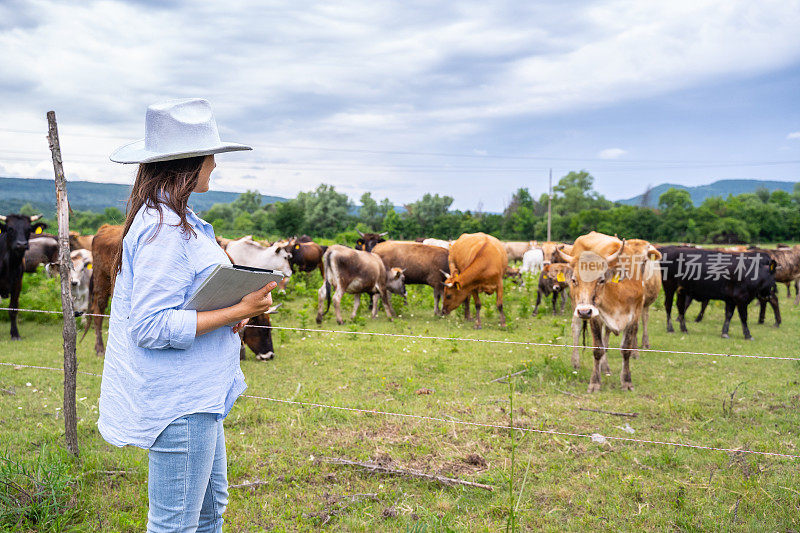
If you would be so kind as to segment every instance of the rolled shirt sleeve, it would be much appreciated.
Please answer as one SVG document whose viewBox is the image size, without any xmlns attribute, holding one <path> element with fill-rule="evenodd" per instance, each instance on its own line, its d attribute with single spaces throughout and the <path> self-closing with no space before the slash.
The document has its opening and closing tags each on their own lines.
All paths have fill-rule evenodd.
<svg viewBox="0 0 800 533">
<path fill-rule="evenodd" d="M 181 309 L 194 280 L 195 272 L 186 250 L 186 239 L 191 237 L 183 233 L 180 227 L 164 223 L 151 225 L 140 234 L 132 257 L 133 280 L 129 328 L 132 339 L 140 348 L 161 349 L 171 348 L 185 350 L 191 347 L 196 335 L 197 311 Z"/>
</svg>

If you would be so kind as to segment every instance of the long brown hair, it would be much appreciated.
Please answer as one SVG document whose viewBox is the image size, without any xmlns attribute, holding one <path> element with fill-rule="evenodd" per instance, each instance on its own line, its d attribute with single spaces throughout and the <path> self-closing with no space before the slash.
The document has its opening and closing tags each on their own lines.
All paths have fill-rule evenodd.
<svg viewBox="0 0 800 533">
<path fill-rule="evenodd" d="M 122 260 L 122 241 L 128 232 L 137 214 L 143 205 L 157 210 L 159 214 L 159 229 L 163 219 L 162 204 L 177 214 L 181 218 L 176 227 L 180 226 L 185 234 L 196 235 L 187 219 L 187 206 L 189 197 L 197 184 L 200 171 L 206 156 L 199 156 L 165 161 L 140 164 L 127 204 L 124 228 L 115 256 L 113 273 L 120 273 Z"/>
</svg>

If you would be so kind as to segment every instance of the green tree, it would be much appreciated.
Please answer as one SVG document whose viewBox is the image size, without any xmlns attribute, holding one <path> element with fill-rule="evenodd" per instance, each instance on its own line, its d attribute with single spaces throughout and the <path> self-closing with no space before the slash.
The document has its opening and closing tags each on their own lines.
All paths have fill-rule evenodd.
<svg viewBox="0 0 800 533">
<path fill-rule="evenodd" d="M 304 211 L 302 205 L 295 199 L 282 202 L 276 202 L 273 206 L 274 214 L 273 219 L 274 225 L 279 234 L 286 237 L 298 234 L 304 223 Z"/>
<path fill-rule="evenodd" d="M 346 194 L 336 192 L 333 186 L 325 184 L 321 184 L 313 191 L 309 193 L 302 192 L 298 194 L 297 200 L 303 208 L 304 214 L 303 229 L 305 233 L 327 237 L 332 237 L 347 228 L 352 220 L 349 212 L 352 205 Z"/>
<path fill-rule="evenodd" d="M 262 198 L 260 193 L 255 190 L 249 190 L 243 193 L 242 193 L 231 203 L 234 210 L 246 212 L 252 214 L 261 207 Z"/>
<path fill-rule="evenodd" d="M 359 219 L 369 228 L 376 228 L 380 227 L 380 223 L 382 218 L 379 214 L 379 207 L 377 202 L 372 197 L 370 192 L 364 192 L 360 198 L 361 206 L 359 209 Z"/>
<path fill-rule="evenodd" d="M 426 193 L 421 199 L 406 205 L 406 212 L 403 217 L 411 230 L 419 236 L 429 236 L 433 235 L 434 226 L 439 218 L 445 216 L 454 199 L 448 196 L 431 195 L 430 193 Z"/>
</svg>

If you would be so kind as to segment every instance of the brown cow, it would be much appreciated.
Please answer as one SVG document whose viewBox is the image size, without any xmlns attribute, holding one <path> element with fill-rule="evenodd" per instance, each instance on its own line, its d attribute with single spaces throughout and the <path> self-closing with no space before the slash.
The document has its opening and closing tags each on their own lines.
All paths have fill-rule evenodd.
<svg viewBox="0 0 800 533">
<path fill-rule="evenodd" d="M 443 312 L 448 314 L 462 303 L 472 296 L 475 302 L 476 313 L 475 328 L 481 329 L 479 292 L 488 294 L 496 293 L 496 304 L 500 317 L 500 325 L 504 327 L 506 322 L 503 306 L 503 277 L 508 264 L 508 257 L 500 241 L 494 237 L 483 233 L 462 234 L 453 244 L 449 252 L 449 261 L 450 275 L 445 282 Z"/>
<path fill-rule="evenodd" d="M 356 250 L 340 245 L 333 245 L 328 248 L 323 257 L 325 276 L 323 283 L 318 292 L 318 313 L 315 321 L 319 324 L 330 306 L 331 290 L 335 291 L 332 296 L 337 322 L 342 325 L 341 302 L 344 293 L 354 294 L 354 306 L 351 318 L 355 318 L 360 302 L 360 294 L 367 293 L 373 295 L 372 317 L 377 318 L 378 298 L 383 302 L 386 313 L 390 321 L 396 315 L 392 307 L 389 292 L 405 294 L 404 277 L 401 269 L 397 268 L 386 269 L 380 257 L 375 253 Z M 327 298 L 328 306 L 323 313 L 323 304 Z"/>
<path fill-rule="evenodd" d="M 284 248 L 289 254 L 289 262 L 292 267 L 297 267 L 297 271 L 310 272 L 318 268 L 324 280 L 324 271 L 322 258 L 328 246 L 322 246 L 314 242 L 302 242 L 292 238 Z"/>
<path fill-rule="evenodd" d="M 525 252 L 534 246 L 533 241 L 501 241 L 504 248 L 507 254 L 509 263 L 515 261 L 521 261 Z"/>
<path fill-rule="evenodd" d="M 559 243 L 552 241 L 547 241 L 540 244 L 539 246 L 542 250 L 543 256 L 543 266 L 552 263 L 561 263 L 565 262 L 557 252 L 559 248 L 566 254 L 571 254 L 572 245 Z"/>
<path fill-rule="evenodd" d="M 386 269 L 399 268 L 404 272 L 405 284 L 424 284 L 433 287 L 434 303 L 434 312 L 436 316 L 440 316 L 440 299 L 444 291 L 444 273 L 449 270 L 448 257 L 448 250 L 437 246 L 431 246 L 419 243 L 409 243 L 394 241 L 386 241 L 376 245 L 371 251 L 381 257 Z"/>
<path fill-rule="evenodd" d="M 623 364 L 620 379 L 623 390 L 633 390 L 629 359 L 636 352 L 638 325 L 645 299 L 643 272 L 645 265 L 627 259 L 622 253 L 626 241 L 594 231 L 578 238 L 573 246 L 571 255 L 559 249 L 559 255 L 569 262 L 574 274 L 570 279 L 570 291 L 575 310 L 574 316 L 590 326 L 593 339 L 595 364 L 588 389 L 589 393 L 599 391 L 601 383 L 601 362 L 604 358 L 608 341 L 603 339 L 603 329 L 621 335 L 621 349 Z M 648 250 L 647 256 L 652 259 L 661 258 L 658 250 Z"/>
<path fill-rule="evenodd" d="M 92 248 L 94 235 L 81 235 L 76 231 L 69 231 L 69 243 L 71 251 L 79 249 L 84 249 L 92 251 Z"/>
<path fill-rule="evenodd" d="M 384 236 L 388 235 L 388 232 L 376 233 L 363 233 L 359 230 L 357 230 L 360 237 L 356 242 L 355 249 L 357 250 L 371 252 L 374 247 L 378 244 L 385 241 Z"/>
</svg>

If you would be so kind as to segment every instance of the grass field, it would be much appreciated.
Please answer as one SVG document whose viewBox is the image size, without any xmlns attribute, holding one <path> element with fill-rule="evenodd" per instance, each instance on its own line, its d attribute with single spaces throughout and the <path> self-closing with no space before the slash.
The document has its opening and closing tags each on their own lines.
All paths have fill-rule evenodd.
<svg viewBox="0 0 800 533">
<path fill-rule="evenodd" d="M 262 480 L 264 485 L 232 489 L 226 520 L 227 531 L 295 530 L 400 531 L 495 531 L 506 529 L 510 499 L 514 499 L 518 529 L 555 531 L 618 530 L 788 531 L 800 529 L 800 486 L 797 460 L 614 441 L 598 444 L 588 439 L 516 432 L 513 490 L 510 494 L 512 436 L 508 430 L 303 407 L 241 397 L 225 422 L 230 484 Z M 794 362 L 644 352 L 632 365 L 634 392 L 619 390 L 620 353 L 610 353 L 613 376 L 605 377 L 601 393 L 586 394 L 592 352 L 582 352 L 582 370 L 573 373 L 567 348 L 539 347 L 286 331 L 275 331 L 276 360 L 256 363 L 251 353 L 242 364 L 249 386 L 247 394 L 503 425 L 509 424 L 510 384 L 489 382 L 511 372 L 526 370 L 514 379 L 514 425 L 526 427 L 799 454 L 800 363 Z M 60 416 L 62 377 L 58 372 L 0 366 L 0 458 L 57 472 L 69 483 L 62 506 L 73 511 L 60 521 L 19 527 L 23 530 L 143 531 L 147 514 L 146 452 L 135 448 L 117 449 L 103 442 L 96 427 L 100 378 L 78 375 L 80 461 L 63 452 L 63 421 Z M 411 287 L 408 308 L 395 298 L 399 320 L 365 318 L 365 305 L 356 320 L 339 327 L 329 313 L 320 328 L 569 344 L 569 318 L 551 315 L 548 308 L 531 319 L 533 290 L 507 285 L 508 328 L 500 329 L 491 298 L 484 298 L 484 330 L 476 331 L 460 315 L 434 319 L 430 288 Z M 782 293 L 783 326 L 775 330 L 770 314 L 765 325 L 756 325 L 755 305 L 750 312 L 754 341 L 744 341 L 737 318 L 731 325 L 732 339 L 720 339 L 723 307 L 712 303 L 702 324 L 689 323 L 690 334 L 666 334 L 660 300 L 651 314 L 651 344 L 655 349 L 795 356 L 800 313 Z M 56 319 L 22 316 L 20 342 L 9 342 L 7 322 L 0 322 L 0 361 L 58 367 L 62 361 L 60 324 Z M 494 492 L 409 478 L 378 475 L 319 461 L 327 456 L 377 462 L 493 485 Z M 313 328 L 319 275 L 293 280 L 275 325 Z M 56 300 L 56 285 L 34 280 L 22 306 Z M 89 338 L 79 345 L 79 369 L 100 374 L 102 367 Z M 639 413 L 635 419 L 584 411 L 579 408 Z M 0 528 L 14 529 L 7 514 Z"/>
</svg>

